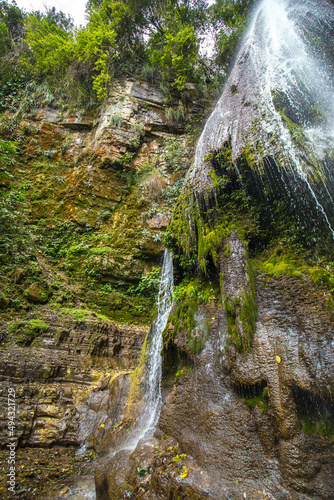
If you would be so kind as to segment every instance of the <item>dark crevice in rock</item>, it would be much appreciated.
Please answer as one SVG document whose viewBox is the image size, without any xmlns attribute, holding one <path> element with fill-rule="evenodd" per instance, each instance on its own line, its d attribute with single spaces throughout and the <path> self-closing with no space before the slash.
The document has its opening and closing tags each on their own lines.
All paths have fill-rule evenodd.
<svg viewBox="0 0 334 500">
<path fill-rule="evenodd" d="M 334 400 L 331 393 L 321 395 L 313 394 L 309 391 L 302 388 L 294 384 L 291 388 L 295 403 L 297 415 L 299 419 L 305 434 L 310 435 L 316 434 L 331 443 L 334 441 Z"/>
<path fill-rule="evenodd" d="M 234 387 L 237 393 L 242 399 L 246 399 L 255 398 L 259 396 L 262 396 L 264 390 L 267 386 L 267 382 L 263 379 L 262 381 L 255 384 L 247 384 L 249 385 L 241 384 L 240 384 Z"/>
</svg>

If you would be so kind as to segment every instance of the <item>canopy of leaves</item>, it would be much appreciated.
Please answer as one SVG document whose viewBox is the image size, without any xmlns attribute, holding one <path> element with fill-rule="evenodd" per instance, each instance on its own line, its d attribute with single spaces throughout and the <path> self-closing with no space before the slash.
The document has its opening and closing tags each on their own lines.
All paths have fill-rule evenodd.
<svg viewBox="0 0 334 500">
<path fill-rule="evenodd" d="M 86 6 L 87 26 L 75 28 L 72 19 L 54 8 L 47 8 L 45 12 L 26 12 L 7 0 L 0 0 L 0 6 L 0 96 L 15 87 L 18 92 L 22 83 L 32 79 L 36 82 L 47 81 L 50 86 L 60 86 L 76 99 L 79 93 L 87 99 L 93 95 L 98 100 L 106 96 L 108 85 L 114 74 L 140 74 L 145 67 L 144 76 L 148 74 L 176 92 L 181 92 L 187 82 L 197 83 L 200 87 L 213 81 L 213 73 L 224 75 L 236 45 L 243 31 L 247 13 L 253 0 L 218 0 L 211 6 L 204 0 L 89 0 Z M 209 27 L 214 28 L 216 35 L 216 55 L 210 63 L 200 54 L 201 38 Z"/>
<path fill-rule="evenodd" d="M 211 18 L 216 34 L 216 45 L 217 49 L 216 56 L 216 63 L 220 66 L 227 70 L 231 63 L 238 43 L 245 31 L 247 16 L 251 8 L 255 4 L 255 0 L 217 0 L 215 4 L 211 7 Z"/>
</svg>

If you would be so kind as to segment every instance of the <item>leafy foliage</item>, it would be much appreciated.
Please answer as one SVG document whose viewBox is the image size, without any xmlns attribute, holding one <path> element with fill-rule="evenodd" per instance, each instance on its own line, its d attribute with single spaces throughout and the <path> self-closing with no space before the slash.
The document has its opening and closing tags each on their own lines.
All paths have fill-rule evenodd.
<svg viewBox="0 0 334 500">
<path fill-rule="evenodd" d="M 8 141 L 0 140 L 0 172 L 4 170 L 7 174 L 7 170 L 8 165 L 15 163 L 15 158 L 17 154 L 16 146 L 14 142 L 10 141 Z"/>
<path fill-rule="evenodd" d="M 139 295 L 144 297 L 148 297 L 154 299 L 158 290 L 160 279 L 160 275 L 161 269 L 157 267 L 153 267 L 151 271 L 144 275 L 141 279 L 137 287 L 130 287 L 127 293 L 131 293 L 135 295 Z"/>
<path fill-rule="evenodd" d="M 226 71 L 230 65 L 236 50 L 237 45 L 241 38 L 245 30 L 247 22 L 247 16 L 251 8 L 255 4 L 254 0 L 217 0 L 215 4 L 212 6 L 211 15 L 211 19 L 216 32 L 216 63 Z"/>
<path fill-rule="evenodd" d="M 165 90 L 179 96 L 188 82 L 196 82 L 200 90 L 217 77 L 217 64 L 224 70 L 244 27 L 246 14 L 251 0 L 218 0 L 214 6 L 209 8 L 206 0 L 196 2 L 192 0 L 119 0 L 90 0 L 87 5 L 87 26 L 74 28 L 72 19 L 53 7 L 43 12 L 38 11 L 27 13 L 7 0 L 1 0 L 0 5 L 0 70 L 0 97 L 15 94 L 21 95 L 27 82 L 33 80 L 38 83 L 47 81 L 53 88 L 64 87 L 73 100 L 81 99 L 90 104 L 93 96 L 98 100 L 105 97 L 108 85 L 114 74 L 143 74 L 145 78 L 161 80 Z M 210 26 L 217 30 L 216 44 L 218 50 L 214 68 L 200 53 L 201 37 Z"/>
<path fill-rule="evenodd" d="M 160 69 L 163 80 L 172 80 L 175 87 L 179 90 L 183 90 L 186 82 L 192 75 L 194 71 L 195 63 L 198 52 L 198 42 L 194 28 L 184 24 L 179 20 L 170 24 L 162 36 L 158 33 L 151 40 L 152 48 L 157 46 L 160 48 L 154 49 L 149 62 Z"/>
</svg>

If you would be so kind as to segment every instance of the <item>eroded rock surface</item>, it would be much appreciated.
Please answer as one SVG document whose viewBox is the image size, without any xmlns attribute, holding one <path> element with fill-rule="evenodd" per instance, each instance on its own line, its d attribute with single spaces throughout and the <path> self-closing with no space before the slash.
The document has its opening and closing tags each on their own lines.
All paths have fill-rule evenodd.
<svg viewBox="0 0 334 500">
<path fill-rule="evenodd" d="M 52 325 L 45 337 L 39 338 L 31 347 L 2 346 L 0 374 L 1 380 L 1 446 L 5 447 L 8 442 L 6 412 L 7 406 L 8 388 L 12 387 L 15 391 L 18 416 L 15 436 L 19 446 L 32 446 L 49 447 L 55 445 L 79 446 L 94 439 L 100 439 L 103 428 L 107 422 L 113 425 L 122 413 L 122 400 L 127 396 L 129 375 L 138 362 L 146 332 L 145 328 L 121 326 L 111 322 L 107 323 L 97 319 L 83 322 L 59 322 L 59 317 L 48 318 Z"/>
<path fill-rule="evenodd" d="M 140 455 L 140 446 L 131 453 L 124 451 L 112 458 L 106 458 L 97 470 L 98 499 L 123 498 L 115 492 L 122 485 L 128 485 L 131 474 L 136 476 L 137 493 L 141 487 L 145 498 L 200 498 L 225 499 L 252 498 L 299 499 L 301 494 L 306 499 L 332 499 L 334 489 L 333 476 L 334 458 L 332 425 L 334 414 L 331 396 L 334 387 L 332 346 L 334 341 L 333 314 L 327 307 L 326 293 L 314 285 L 308 277 L 296 278 L 284 275 L 278 278 L 260 274 L 256 278 L 257 321 L 249 353 L 241 352 L 232 341 L 224 308 L 218 303 L 203 304 L 200 309 L 210 326 L 209 335 L 202 350 L 198 353 L 191 349 L 190 341 L 195 332 L 188 332 L 183 328 L 175 331 L 172 346 L 169 341 L 165 355 L 165 375 L 164 402 L 158 425 L 155 446 L 162 451 L 164 444 L 163 435 L 172 437 L 181 449 L 178 456 L 183 467 L 187 466 L 187 473 L 164 470 L 152 450 L 148 465 Z M 229 271 L 227 286 L 232 297 L 239 293 L 246 273 L 246 265 L 244 248 L 235 235 L 228 243 L 235 248 L 221 257 L 221 265 Z M 141 467 L 147 471 L 142 477 L 138 472 Z M 150 484 L 144 481 L 147 473 L 150 477 Z"/>
</svg>

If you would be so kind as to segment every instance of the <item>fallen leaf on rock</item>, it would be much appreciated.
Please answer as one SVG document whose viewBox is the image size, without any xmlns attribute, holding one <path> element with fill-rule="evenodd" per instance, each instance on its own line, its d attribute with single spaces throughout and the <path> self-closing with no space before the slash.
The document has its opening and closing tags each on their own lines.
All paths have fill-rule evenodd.
<svg viewBox="0 0 334 500">
<path fill-rule="evenodd" d="M 186 466 L 185 469 L 184 469 L 182 474 L 180 476 L 181 479 L 186 478 L 188 475 L 188 469 Z"/>
<path fill-rule="evenodd" d="M 59 496 L 61 496 L 65 494 L 66 492 L 67 494 L 68 489 L 69 489 L 67 485 L 66 487 L 65 487 L 59 492 Z"/>
</svg>

